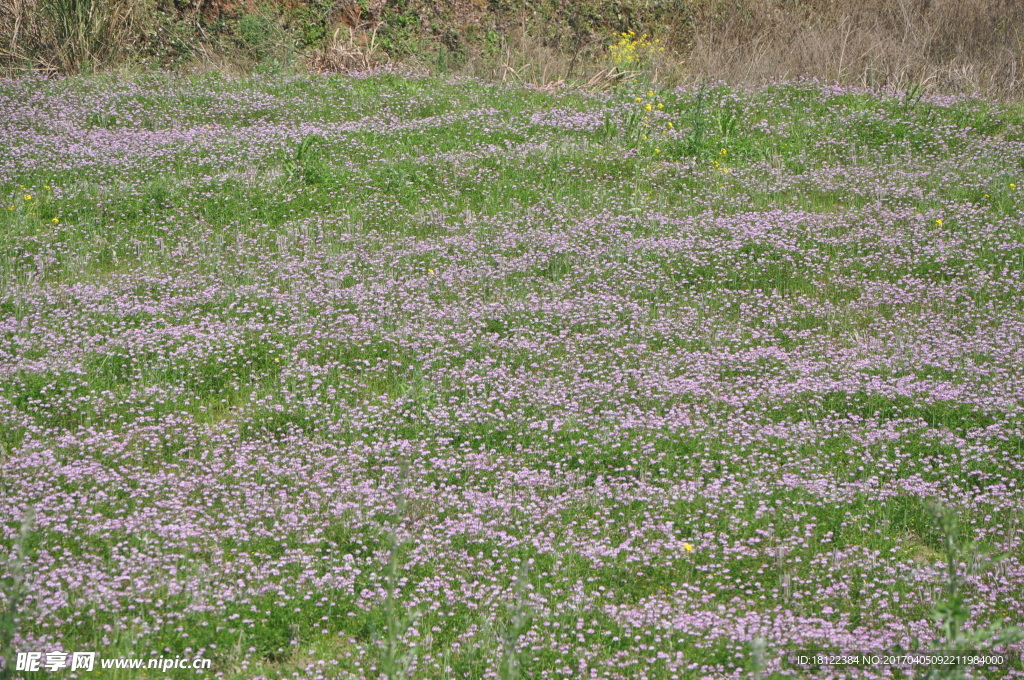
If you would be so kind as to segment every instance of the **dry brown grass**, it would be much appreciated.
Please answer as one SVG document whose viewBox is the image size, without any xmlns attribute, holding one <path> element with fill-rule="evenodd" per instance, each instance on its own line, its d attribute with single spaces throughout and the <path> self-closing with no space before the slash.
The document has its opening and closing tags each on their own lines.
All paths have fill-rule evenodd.
<svg viewBox="0 0 1024 680">
<path fill-rule="evenodd" d="M 151 8 L 147 0 L 0 0 L 0 72 L 31 72 L 49 74 L 72 74 L 115 63 L 128 54 L 140 36 L 151 14 Z"/>
<path fill-rule="evenodd" d="M 607 65 L 603 50 L 576 51 L 567 54 L 548 46 L 544 41 L 534 38 L 528 33 L 519 31 L 513 39 L 504 41 L 498 50 L 490 54 L 472 53 L 460 70 L 464 74 L 488 80 L 527 86 L 550 92 L 556 92 L 572 84 L 592 90 L 603 90 L 641 75 L 636 72 L 625 72 Z"/>
<path fill-rule="evenodd" d="M 944 91 L 982 91 L 1009 97 L 1024 94 L 1024 3 L 1019 0 L 813 0 L 807 3 L 790 0 L 744 0 L 704 7 L 695 20 L 674 76 L 686 79 L 709 79 L 751 84 L 783 78 L 808 77 L 880 87 L 906 88 L 910 83 L 926 83 Z"/>
<path fill-rule="evenodd" d="M 661 37 L 670 49 L 643 66 L 651 78 L 669 83 L 716 81 L 750 85 L 800 77 L 873 87 L 904 89 L 916 85 L 947 92 L 978 92 L 1015 99 L 1024 96 L 1024 0 L 697 0 L 686 5 L 676 22 L 636 27 Z M 551 27 L 524 23 L 504 33 L 500 53 L 471 52 L 462 70 L 468 74 L 493 80 L 520 82 L 546 88 L 563 81 L 584 84 L 595 77 L 598 84 L 607 80 L 612 29 L 598 30 L 571 40 L 551 34 Z"/>
</svg>

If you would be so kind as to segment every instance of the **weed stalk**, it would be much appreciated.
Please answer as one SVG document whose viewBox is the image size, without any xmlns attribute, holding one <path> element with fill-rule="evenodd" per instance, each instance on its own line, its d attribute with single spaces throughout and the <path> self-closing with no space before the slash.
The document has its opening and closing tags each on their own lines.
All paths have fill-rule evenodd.
<svg viewBox="0 0 1024 680">
<path fill-rule="evenodd" d="M 519 680 L 522 676 L 522 668 L 517 646 L 519 638 L 528 630 L 532 622 L 532 614 L 526 601 L 525 593 L 529 575 L 529 563 L 524 561 L 517 575 L 515 590 L 515 602 L 509 607 L 507 620 L 500 631 L 501 645 L 501 660 L 498 673 L 501 680 Z"/>
<path fill-rule="evenodd" d="M 29 508 L 24 515 L 19 536 L 14 545 L 9 564 L 9 581 L 1 586 L 6 606 L 0 614 L 0 654 L 5 662 L 0 671 L 0 680 L 9 680 L 13 678 L 14 668 L 13 660 L 15 656 L 14 640 L 18 632 L 20 621 L 20 610 L 27 594 L 25 586 L 25 566 L 27 561 L 25 547 L 32 530 L 34 515 L 33 509 Z"/>
<path fill-rule="evenodd" d="M 389 554 L 386 572 L 385 619 L 386 627 L 384 656 L 381 665 L 384 676 L 389 680 L 405 680 L 410 677 L 410 672 L 416 656 L 416 648 L 404 646 L 402 639 L 420 616 L 420 612 L 414 611 L 404 615 L 399 615 L 396 600 L 398 585 L 398 574 L 400 567 L 400 551 L 402 546 L 396 527 L 389 532 Z M 406 512 L 405 490 L 408 473 L 407 466 L 403 464 L 400 473 L 396 490 L 396 515 L 399 519 L 405 516 Z"/>
<path fill-rule="evenodd" d="M 970 609 L 963 591 L 963 582 L 958 572 L 958 565 L 962 557 L 970 561 L 987 551 L 973 542 L 962 540 L 959 522 L 955 511 L 935 503 L 928 508 L 942 535 L 946 554 L 946 570 L 945 597 L 937 603 L 932 612 L 933 617 L 938 623 L 941 636 L 933 641 L 934 646 L 949 652 L 983 651 L 1024 640 L 1024 632 L 1018 627 L 999 622 L 972 632 L 966 630 L 965 626 L 970 616 Z M 964 666 L 935 666 L 924 676 L 929 680 L 960 680 L 966 676 Z"/>
</svg>

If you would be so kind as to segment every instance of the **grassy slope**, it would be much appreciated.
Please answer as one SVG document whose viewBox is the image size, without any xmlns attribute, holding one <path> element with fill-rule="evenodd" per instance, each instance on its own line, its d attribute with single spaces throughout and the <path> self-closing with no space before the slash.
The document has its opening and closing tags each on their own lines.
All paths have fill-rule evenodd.
<svg viewBox="0 0 1024 680">
<path fill-rule="evenodd" d="M 750 638 L 767 636 L 773 664 L 783 650 L 817 647 L 883 649 L 935 631 L 928 616 L 941 581 L 946 547 L 927 514 L 929 498 L 957 507 L 967 537 L 1002 547 L 1010 556 L 994 567 L 982 558 L 968 581 L 974 627 L 1020 616 L 1024 602 L 1019 526 L 1023 461 L 1020 387 L 1022 324 L 1021 115 L 973 100 L 920 101 L 795 83 L 748 92 L 727 89 L 548 94 L 465 81 L 383 75 L 369 78 L 89 79 L 1 84 L 0 260 L 0 480 L 2 545 L 12 546 L 23 507 L 37 507 L 25 645 L 112 654 L 203 651 L 228 676 L 371 674 L 388 654 L 387 632 L 402 629 L 391 651 L 416 663 L 415 677 L 478 677 L 501 668 L 517 611 L 533 612 L 515 655 L 532 678 L 588 667 L 610 677 L 717 677 L 750 663 Z"/>
</svg>

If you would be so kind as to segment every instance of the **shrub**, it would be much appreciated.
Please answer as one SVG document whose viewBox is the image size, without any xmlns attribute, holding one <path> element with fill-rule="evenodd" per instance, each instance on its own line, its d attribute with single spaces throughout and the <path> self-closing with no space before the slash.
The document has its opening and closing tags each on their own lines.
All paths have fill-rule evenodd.
<svg viewBox="0 0 1024 680">
<path fill-rule="evenodd" d="M 273 21 L 263 14 L 245 14 L 237 22 L 235 32 L 239 45 L 257 59 L 264 59 L 272 52 L 277 42 L 277 34 L 276 27 Z"/>
</svg>

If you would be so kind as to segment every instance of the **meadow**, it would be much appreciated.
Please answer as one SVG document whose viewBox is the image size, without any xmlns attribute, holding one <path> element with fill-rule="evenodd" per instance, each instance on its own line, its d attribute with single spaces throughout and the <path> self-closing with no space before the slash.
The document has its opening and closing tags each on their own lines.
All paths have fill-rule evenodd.
<svg viewBox="0 0 1024 680">
<path fill-rule="evenodd" d="M 1024 110 L 1019 106 L 911 89 L 886 92 L 797 80 L 747 90 L 717 85 L 668 89 L 635 81 L 606 91 L 546 90 L 392 69 L 355 76 L 104 76 L 0 81 L 0 640 L 16 651 L 97 651 L 102 656 L 204 656 L 217 678 L 606 678 L 610 679 L 1024 677 L 1018 624 L 1024 623 Z M 806 650 L 875 653 L 926 649 L 999 651 L 1010 659 L 1001 666 L 918 669 L 875 666 L 796 668 L 785 655 Z M 107 671 L 77 677 L 208 677 L 191 671 Z"/>
</svg>

